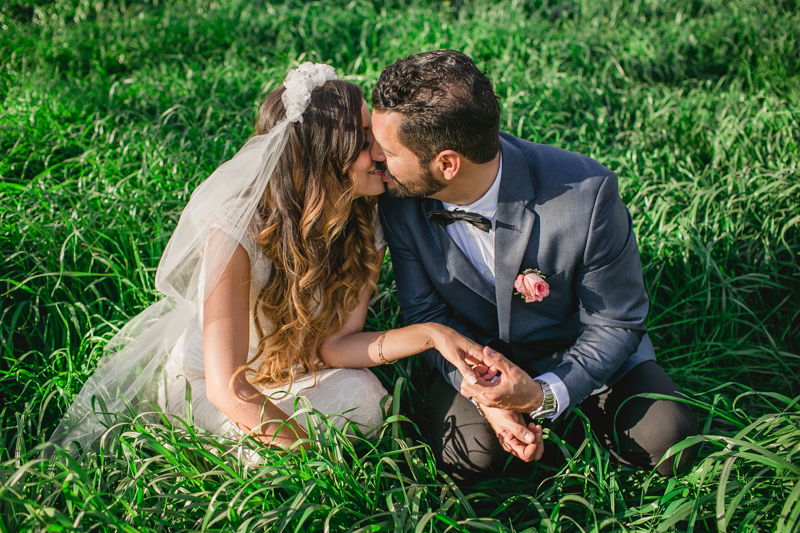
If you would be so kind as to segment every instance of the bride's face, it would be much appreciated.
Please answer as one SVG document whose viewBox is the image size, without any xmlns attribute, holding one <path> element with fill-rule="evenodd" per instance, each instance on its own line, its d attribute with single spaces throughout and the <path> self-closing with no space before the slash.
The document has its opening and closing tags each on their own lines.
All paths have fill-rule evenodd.
<svg viewBox="0 0 800 533">
<path fill-rule="evenodd" d="M 378 170 L 375 163 L 371 157 L 370 152 L 374 139 L 371 127 L 371 117 L 366 101 L 363 101 L 361 112 L 364 131 L 364 143 L 358 157 L 349 170 L 351 176 L 355 183 L 355 189 L 356 197 L 379 195 L 385 192 L 385 188 L 382 171 Z"/>
</svg>

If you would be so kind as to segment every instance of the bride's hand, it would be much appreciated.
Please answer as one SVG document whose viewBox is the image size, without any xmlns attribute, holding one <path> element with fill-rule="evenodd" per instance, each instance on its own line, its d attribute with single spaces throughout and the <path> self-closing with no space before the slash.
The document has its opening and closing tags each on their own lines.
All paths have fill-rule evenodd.
<svg viewBox="0 0 800 533">
<path fill-rule="evenodd" d="M 452 329 L 441 324 L 429 323 L 428 345 L 436 349 L 441 355 L 458 369 L 465 381 L 473 385 L 491 380 L 493 376 L 484 361 L 484 350 L 482 346 Z"/>
<path fill-rule="evenodd" d="M 238 428 L 245 434 L 249 434 L 255 439 L 259 441 L 266 446 L 287 450 L 301 448 L 308 449 L 309 447 L 307 434 L 293 419 L 285 420 L 276 419 L 265 421 L 254 431 L 241 423 L 237 424 Z"/>
</svg>

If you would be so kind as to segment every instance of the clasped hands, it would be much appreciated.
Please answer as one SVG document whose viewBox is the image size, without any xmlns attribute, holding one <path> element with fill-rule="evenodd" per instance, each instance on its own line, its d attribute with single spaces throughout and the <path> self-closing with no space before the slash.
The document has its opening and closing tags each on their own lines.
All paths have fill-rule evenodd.
<svg viewBox="0 0 800 533">
<path fill-rule="evenodd" d="M 521 413 L 529 413 L 541 405 L 543 398 L 541 386 L 518 366 L 488 346 L 481 348 L 477 345 L 455 350 L 442 348 L 454 348 L 454 345 L 446 346 L 436 343 L 440 353 L 458 368 L 463 377 L 460 394 L 480 405 L 486 417 L 496 434 L 503 449 L 526 462 L 537 461 L 541 458 L 543 451 L 542 427 L 533 423 L 526 424 Z M 459 357 L 452 357 L 457 353 Z"/>
</svg>

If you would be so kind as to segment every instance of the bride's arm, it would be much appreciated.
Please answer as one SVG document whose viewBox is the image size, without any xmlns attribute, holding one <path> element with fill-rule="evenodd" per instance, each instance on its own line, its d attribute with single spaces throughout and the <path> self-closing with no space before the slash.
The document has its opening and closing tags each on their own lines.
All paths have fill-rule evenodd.
<svg viewBox="0 0 800 533">
<path fill-rule="evenodd" d="M 292 419 L 278 431 L 281 423 L 265 421 L 280 419 L 287 420 L 287 415 L 250 384 L 245 378 L 244 373 L 239 373 L 231 388 L 230 381 L 238 369 L 247 362 L 249 339 L 249 310 L 250 264 L 247 252 L 239 244 L 216 285 L 206 299 L 204 306 L 203 337 L 206 392 L 208 399 L 239 427 L 247 432 L 254 428 L 259 428 L 252 434 L 262 442 L 290 445 L 306 434 Z"/>
<path fill-rule="evenodd" d="M 435 348 L 461 372 L 465 379 L 474 383 L 470 376 L 476 379 L 482 377 L 469 366 L 481 364 L 483 359 L 483 347 L 448 327 L 437 323 L 421 323 L 383 332 L 362 332 L 366 318 L 371 297 L 371 291 L 368 285 L 362 291 L 358 306 L 350 315 L 341 330 L 324 341 L 319 349 L 320 357 L 327 366 L 345 368 L 359 368 L 376 366 L 420 353 L 430 348 Z M 385 247 L 378 252 L 379 259 L 383 261 Z"/>
</svg>

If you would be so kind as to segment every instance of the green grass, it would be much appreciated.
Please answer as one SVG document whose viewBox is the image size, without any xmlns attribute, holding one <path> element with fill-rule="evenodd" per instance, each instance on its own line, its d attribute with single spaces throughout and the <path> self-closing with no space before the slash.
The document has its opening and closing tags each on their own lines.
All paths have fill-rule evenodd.
<svg viewBox="0 0 800 533">
<path fill-rule="evenodd" d="M 0 530 L 184 531 L 658 531 L 795 532 L 800 524 L 800 131 L 800 4 L 789 0 L 627 0 L 581 1 L 513 0 L 265 2 L 194 0 L 6 0 L 0 7 L 0 443 Z M 592 437 L 574 450 L 550 434 L 546 446 L 560 447 L 565 456 L 562 470 L 539 467 L 533 479 L 503 478 L 460 489 L 440 473 L 416 429 L 425 370 L 415 360 L 377 371 L 395 399 L 380 435 L 348 441 L 333 429 L 317 434 L 308 452 L 280 453 L 199 433 L 182 421 L 123 420 L 103 452 L 43 459 L 43 444 L 100 357 L 104 343 L 129 319 L 158 298 L 153 282 L 157 262 L 192 189 L 251 135 L 256 103 L 301 59 L 326 61 L 368 93 L 384 65 L 411 53 L 439 47 L 462 49 L 488 70 L 502 99 L 502 129 L 519 136 L 591 155 L 619 174 L 621 193 L 633 216 L 652 305 L 648 326 L 662 364 L 686 393 L 702 427 L 704 446 L 694 469 L 671 481 L 616 465 Z M 389 264 L 367 326 L 376 329 L 400 324 Z M 263 457 L 260 467 L 237 458 L 242 446 Z"/>
</svg>

